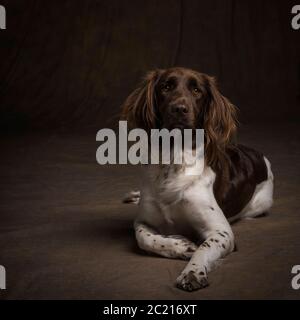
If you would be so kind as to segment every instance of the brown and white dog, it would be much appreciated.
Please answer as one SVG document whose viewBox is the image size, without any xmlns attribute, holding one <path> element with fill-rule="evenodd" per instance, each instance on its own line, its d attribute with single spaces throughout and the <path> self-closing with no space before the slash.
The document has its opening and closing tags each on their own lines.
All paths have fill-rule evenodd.
<svg viewBox="0 0 300 320">
<path fill-rule="evenodd" d="M 234 237 L 230 224 L 235 219 L 258 216 L 270 209 L 273 201 L 273 176 L 269 162 L 261 153 L 245 146 L 236 144 L 233 139 L 236 131 L 236 108 L 218 91 L 214 78 L 189 69 L 176 67 L 165 70 L 156 70 L 149 73 L 143 82 L 126 100 L 122 108 L 123 119 L 127 120 L 131 128 L 142 128 L 146 130 L 166 128 L 170 130 L 174 128 L 203 128 L 205 135 L 205 166 L 201 175 L 186 175 L 177 165 L 157 166 L 157 170 L 148 180 L 144 180 L 141 192 L 132 192 L 130 200 L 139 204 L 139 213 L 134 224 L 136 237 L 139 247 L 146 251 L 170 258 L 191 259 L 175 282 L 179 288 L 190 291 L 208 286 L 207 274 L 215 266 L 217 261 L 233 251 L 235 247 Z"/>
</svg>

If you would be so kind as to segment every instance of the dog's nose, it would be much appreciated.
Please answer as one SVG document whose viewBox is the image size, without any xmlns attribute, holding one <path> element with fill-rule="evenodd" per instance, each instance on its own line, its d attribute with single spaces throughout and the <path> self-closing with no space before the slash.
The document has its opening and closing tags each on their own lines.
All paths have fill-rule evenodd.
<svg viewBox="0 0 300 320">
<path fill-rule="evenodd" d="M 172 112 L 176 114 L 184 114 L 188 113 L 188 107 L 187 109 L 186 105 L 182 104 L 175 104 L 177 105 L 173 105 L 172 108 Z"/>
</svg>

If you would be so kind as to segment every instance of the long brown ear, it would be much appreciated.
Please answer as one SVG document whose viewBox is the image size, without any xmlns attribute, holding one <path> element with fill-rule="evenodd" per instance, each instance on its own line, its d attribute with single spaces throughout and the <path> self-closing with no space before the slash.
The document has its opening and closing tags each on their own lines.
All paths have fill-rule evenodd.
<svg viewBox="0 0 300 320">
<path fill-rule="evenodd" d="M 215 79 L 212 77 L 207 76 L 206 79 L 207 83 L 206 86 L 208 94 L 208 99 L 204 117 L 204 125 L 206 141 L 206 157 L 208 165 L 212 165 L 216 163 L 224 153 L 226 146 L 231 143 L 233 136 L 235 135 L 237 123 L 236 118 L 236 107 L 225 97 L 218 90 Z"/>
<path fill-rule="evenodd" d="M 127 120 L 129 128 L 141 128 L 147 131 L 151 129 L 155 128 L 156 118 L 155 110 L 156 98 L 155 91 L 155 87 L 160 77 L 162 70 L 155 70 L 148 73 L 138 88 L 133 91 L 127 98 L 122 106 L 121 120 Z"/>
</svg>

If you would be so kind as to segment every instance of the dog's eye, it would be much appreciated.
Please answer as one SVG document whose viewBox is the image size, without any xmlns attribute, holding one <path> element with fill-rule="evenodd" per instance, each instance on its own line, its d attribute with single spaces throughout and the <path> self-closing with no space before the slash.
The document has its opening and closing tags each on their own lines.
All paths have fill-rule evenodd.
<svg viewBox="0 0 300 320">
<path fill-rule="evenodd" d="M 162 85 L 162 90 L 163 92 L 167 92 L 171 90 L 172 88 L 173 87 L 169 84 L 167 83 Z"/>
<path fill-rule="evenodd" d="M 192 89 L 195 94 L 199 94 L 201 92 L 199 88 L 195 87 Z"/>
</svg>

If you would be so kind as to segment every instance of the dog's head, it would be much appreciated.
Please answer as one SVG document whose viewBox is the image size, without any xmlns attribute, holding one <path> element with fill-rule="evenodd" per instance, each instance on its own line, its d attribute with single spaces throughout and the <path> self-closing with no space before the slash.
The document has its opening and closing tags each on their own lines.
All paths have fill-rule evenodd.
<svg viewBox="0 0 300 320">
<path fill-rule="evenodd" d="M 122 118 L 128 121 L 131 128 L 142 128 L 149 132 L 152 129 L 159 128 L 157 129 L 166 128 L 170 130 L 175 128 L 184 129 L 195 129 L 200 128 L 205 130 L 205 139 L 206 159 L 208 163 L 212 163 L 217 159 L 218 151 L 222 151 L 230 141 L 236 129 L 235 108 L 219 91 L 214 78 L 202 73 L 197 72 L 189 69 L 176 67 L 164 70 L 157 70 L 149 72 L 140 86 L 128 96 L 122 108 Z"/>
</svg>

